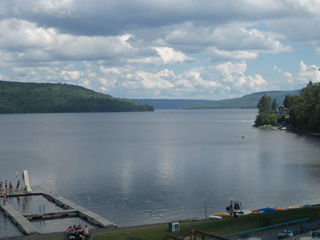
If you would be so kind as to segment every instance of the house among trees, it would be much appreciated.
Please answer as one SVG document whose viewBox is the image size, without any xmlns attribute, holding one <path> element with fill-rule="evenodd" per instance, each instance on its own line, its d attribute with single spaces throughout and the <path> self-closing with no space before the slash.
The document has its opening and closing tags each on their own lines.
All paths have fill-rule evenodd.
<svg viewBox="0 0 320 240">
<path fill-rule="evenodd" d="M 279 104 L 278 111 L 278 115 L 282 115 L 286 116 L 289 115 L 290 109 L 289 108 L 285 108 L 284 106 Z"/>
</svg>

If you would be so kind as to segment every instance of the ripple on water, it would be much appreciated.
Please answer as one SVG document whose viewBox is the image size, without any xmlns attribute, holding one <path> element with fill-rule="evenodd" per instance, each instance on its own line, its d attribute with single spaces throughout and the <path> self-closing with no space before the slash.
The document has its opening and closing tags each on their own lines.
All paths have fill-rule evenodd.
<svg viewBox="0 0 320 240">
<path fill-rule="evenodd" d="M 55 211 L 59 211 L 64 210 L 55 204 L 49 201 L 44 197 L 40 195 L 34 195 L 32 196 L 18 197 L 14 197 L 8 198 L 8 204 L 10 205 L 16 210 L 22 214 L 31 213 L 51 212 Z"/>
</svg>

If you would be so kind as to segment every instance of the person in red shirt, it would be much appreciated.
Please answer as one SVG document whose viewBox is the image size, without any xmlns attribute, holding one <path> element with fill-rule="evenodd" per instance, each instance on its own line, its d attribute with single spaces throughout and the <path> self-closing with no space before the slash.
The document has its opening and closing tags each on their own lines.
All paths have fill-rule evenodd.
<svg viewBox="0 0 320 240">
<path fill-rule="evenodd" d="M 20 185 L 20 181 L 18 179 L 16 190 L 17 192 Z"/>
</svg>

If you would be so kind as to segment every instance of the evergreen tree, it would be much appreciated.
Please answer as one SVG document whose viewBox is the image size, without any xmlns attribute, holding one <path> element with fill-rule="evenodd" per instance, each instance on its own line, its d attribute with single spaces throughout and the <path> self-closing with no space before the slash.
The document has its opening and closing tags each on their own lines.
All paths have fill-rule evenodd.
<svg viewBox="0 0 320 240">
<path fill-rule="evenodd" d="M 295 97 L 288 95 L 287 94 L 284 100 L 283 104 L 285 108 L 291 108 L 291 107 L 293 103 L 293 98 Z"/>
<path fill-rule="evenodd" d="M 257 106 L 259 110 L 259 113 L 270 113 L 271 103 L 271 97 L 265 94 L 264 94 L 261 99 L 260 99 L 258 104 Z"/>
<path fill-rule="evenodd" d="M 278 109 L 277 103 L 275 98 L 272 103 L 271 109 L 273 113 L 277 112 L 277 107 Z"/>
</svg>

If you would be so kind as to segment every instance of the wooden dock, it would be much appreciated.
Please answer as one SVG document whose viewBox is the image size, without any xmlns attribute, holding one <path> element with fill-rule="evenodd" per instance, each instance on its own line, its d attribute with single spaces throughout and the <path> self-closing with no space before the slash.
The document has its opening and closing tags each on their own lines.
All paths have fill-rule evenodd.
<svg viewBox="0 0 320 240">
<path fill-rule="evenodd" d="M 37 234 L 41 233 L 34 227 L 30 221 L 29 221 L 22 215 L 11 206 L 7 204 L 3 205 L 3 200 L 1 203 L 1 209 L 5 214 L 9 216 L 10 219 L 24 234 L 29 235 L 33 234 Z"/>
<path fill-rule="evenodd" d="M 57 204 L 57 205 L 67 209 L 71 209 L 76 211 L 79 217 L 84 219 L 90 223 L 97 226 L 101 228 L 109 228 L 111 227 L 116 229 L 117 225 L 102 217 L 72 202 L 67 199 L 60 196 L 56 196 L 51 194 L 44 194 L 47 199 Z"/>
<path fill-rule="evenodd" d="M 77 211 L 75 210 L 66 210 L 62 211 L 56 212 L 51 212 L 35 213 L 23 214 L 24 217 L 29 220 L 46 219 L 64 218 L 67 217 L 75 217 L 79 216 Z"/>
<path fill-rule="evenodd" d="M 2 198 L 0 204 L 0 208 L 23 233 L 27 235 L 36 234 L 40 233 L 32 224 L 31 220 L 40 219 L 49 219 L 71 217 L 78 217 L 83 219 L 89 223 L 97 227 L 102 228 L 116 228 L 117 225 L 102 217 L 72 202 L 67 199 L 55 194 L 49 193 L 45 191 L 38 187 L 33 187 L 32 192 L 24 191 L 11 192 L 8 196 L 9 197 L 27 196 L 34 195 L 41 195 L 50 201 L 54 203 L 62 208 L 62 210 L 53 212 L 34 213 L 22 214 L 17 211 L 11 206 L 7 203 L 4 206 Z"/>
</svg>

